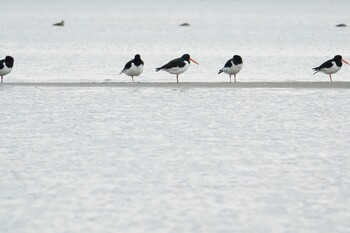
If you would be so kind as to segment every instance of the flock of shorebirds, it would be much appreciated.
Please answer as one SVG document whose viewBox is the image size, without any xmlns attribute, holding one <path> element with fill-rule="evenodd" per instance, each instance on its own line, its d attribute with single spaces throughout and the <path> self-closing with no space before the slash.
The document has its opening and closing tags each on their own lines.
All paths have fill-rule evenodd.
<svg viewBox="0 0 350 233">
<path fill-rule="evenodd" d="M 163 70 L 171 74 L 175 74 L 176 76 L 177 84 L 179 81 L 179 74 L 183 73 L 187 70 L 189 66 L 191 61 L 197 64 L 199 64 L 191 58 L 189 54 L 184 54 L 182 57 L 172 60 L 166 64 L 156 69 L 156 71 Z M 328 60 L 319 66 L 314 68 L 315 74 L 318 72 L 321 72 L 329 75 L 331 83 L 332 81 L 332 77 L 331 75 L 339 71 L 342 66 L 343 62 L 349 65 L 350 64 L 341 58 L 343 56 L 337 55 L 332 59 Z M 232 82 L 232 74 L 234 77 L 234 82 L 236 82 L 236 75 L 241 71 L 243 64 L 242 57 L 238 55 L 234 55 L 233 58 L 229 59 L 225 64 L 223 68 L 219 70 L 218 74 L 223 72 L 229 75 L 230 83 Z M 140 55 L 136 53 L 135 58 L 126 63 L 124 68 L 120 74 L 124 73 L 132 78 L 133 83 L 134 81 L 134 77 L 140 75 L 143 71 L 144 62 L 142 60 Z"/>
<path fill-rule="evenodd" d="M 164 65 L 158 68 L 156 68 L 156 72 L 162 70 L 172 74 L 176 75 L 176 80 L 178 84 L 179 81 L 179 75 L 183 73 L 187 70 L 190 65 L 191 61 L 198 65 L 196 61 L 191 58 L 189 54 L 185 54 L 179 58 L 170 61 Z M 325 62 L 319 66 L 314 68 L 315 74 L 318 72 L 321 72 L 329 75 L 331 83 L 332 81 L 332 77 L 331 75 L 339 71 L 342 66 L 343 62 L 349 65 L 350 64 L 341 58 L 343 56 L 337 55 L 331 59 Z M 234 78 L 234 82 L 236 82 L 236 75 L 241 71 L 243 64 L 242 58 L 238 55 L 234 55 L 233 58 L 228 60 L 225 64 L 223 68 L 219 70 L 218 74 L 223 72 L 229 75 L 230 83 L 232 82 L 231 77 L 233 74 Z M 140 55 L 136 53 L 135 58 L 127 62 L 120 74 L 124 73 L 125 74 L 131 77 L 134 83 L 134 77 L 142 74 L 144 65 Z M 10 56 L 6 56 L 5 59 L 0 60 L 0 68 L 1 84 L 3 81 L 3 77 L 11 72 L 14 64 L 14 58 Z"/>
</svg>

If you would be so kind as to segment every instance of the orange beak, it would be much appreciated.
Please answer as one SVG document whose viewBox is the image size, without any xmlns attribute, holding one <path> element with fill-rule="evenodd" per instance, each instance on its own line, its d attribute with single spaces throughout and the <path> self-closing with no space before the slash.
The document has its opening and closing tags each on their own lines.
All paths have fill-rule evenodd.
<svg viewBox="0 0 350 233">
<path fill-rule="evenodd" d="M 198 63 L 192 59 L 190 58 L 191 61 L 198 65 L 200 64 Z M 347 62 L 347 64 L 348 64 L 348 63 Z"/>
<path fill-rule="evenodd" d="M 341 58 L 342 62 L 343 62 L 349 65 L 349 63 L 342 59 Z"/>
</svg>

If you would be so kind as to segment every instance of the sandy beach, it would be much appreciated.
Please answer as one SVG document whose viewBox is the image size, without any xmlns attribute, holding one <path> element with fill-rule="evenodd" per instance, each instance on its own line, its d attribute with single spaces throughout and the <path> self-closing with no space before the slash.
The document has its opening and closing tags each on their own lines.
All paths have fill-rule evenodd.
<svg viewBox="0 0 350 233">
<path fill-rule="evenodd" d="M 12 83 L 6 83 L 0 84 L 0 88 L 2 86 L 7 87 L 11 86 L 16 87 L 22 86 L 33 87 L 99 87 L 138 88 L 289 88 L 302 89 L 306 88 L 315 89 L 319 88 L 322 89 L 350 89 L 350 82 L 239 82 L 235 83 L 215 82 L 184 82 L 180 83 L 162 82 L 137 82 L 133 83 L 129 82 L 46 82 L 20 82 Z"/>
</svg>

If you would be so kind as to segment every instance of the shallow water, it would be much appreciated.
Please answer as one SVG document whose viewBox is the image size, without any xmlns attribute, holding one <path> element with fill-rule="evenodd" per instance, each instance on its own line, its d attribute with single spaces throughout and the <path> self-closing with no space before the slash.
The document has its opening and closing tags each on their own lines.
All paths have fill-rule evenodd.
<svg viewBox="0 0 350 233">
<path fill-rule="evenodd" d="M 310 232 L 350 232 L 349 192 L 349 162 L 350 126 L 349 89 L 314 88 L 321 83 L 316 83 L 310 88 L 218 88 L 219 83 L 198 88 L 198 82 L 228 82 L 228 76 L 216 74 L 219 68 L 235 53 L 242 54 L 245 64 L 237 80 L 246 82 L 329 81 L 326 75 L 319 74 L 312 76 L 311 68 L 339 53 L 347 60 L 349 31 L 345 28 L 335 28 L 335 24 L 349 22 L 349 1 L 200 1 L 102 1 L 59 1 L 55 2 L 15 0 L 2 3 L 0 31 L 0 58 L 8 54 L 15 56 L 15 68 L 4 80 L 15 85 L 0 85 L 0 233 L 49 232 Z M 180 82 L 191 82 L 187 86 L 166 84 L 175 81 L 174 77 L 165 73 L 155 73 L 154 68 L 188 51 L 201 65 L 192 67 L 180 78 Z M 158 82 L 157 86 L 118 86 L 112 82 L 130 82 L 130 78 L 118 74 L 125 64 L 136 53 L 140 53 L 145 61 L 145 72 L 135 80 L 142 82 Z M 345 66 L 333 77 L 334 81 L 350 81 L 347 72 L 350 68 Z M 112 87 L 77 85 L 71 83 L 104 81 Z M 64 19 L 67 25 L 61 29 L 50 25 Z M 17 83 L 39 82 L 52 84 L 21 86 Z M 182 22 L 190 22 L 191 28 L 177 27 Z M 69 83 L 59 86 L 56 82 Z"/>
<path fill-rule="evenodd" d="M 348 120 L 349 108 L 343 108 L 348 102 L 349 90 L 241 89 L 141 88 L 113 88 L 1 87 L 0 92 L 2 106 L 0 128 L 1 133 L 0 196 L 1 232 L 95 232 L 101 229 L 105 232 L 261 232 L 262 228 L 265 232 L 346 232 L 350 230 L 349 220 L 349 143 L 350 125 Z"/>
</svg>

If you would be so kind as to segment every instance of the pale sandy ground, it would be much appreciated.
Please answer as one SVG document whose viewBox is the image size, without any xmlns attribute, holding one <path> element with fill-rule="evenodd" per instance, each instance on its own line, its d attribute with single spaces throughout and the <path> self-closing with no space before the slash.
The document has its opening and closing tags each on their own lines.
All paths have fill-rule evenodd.
<svg viewBox="0 0 350 233">
<path fill-rule="evenodd" d="M 134 82 L 136 83 L 128 82 L 17 82 L 15 83 L 4 83 L 0 84 L 0 86 L 23 86 L 46 87 L 116 87 L 135 88 L 133 87 L 145 88 L 149 87 L 154 88 L 172 88 L 176 87 L 185 88 L 333 88 L 350 89 L 350 82 L 239 82 L 235 83 L 217 82 L 184 82 L 180 83 L 162 82 Z"/>
</svg>

